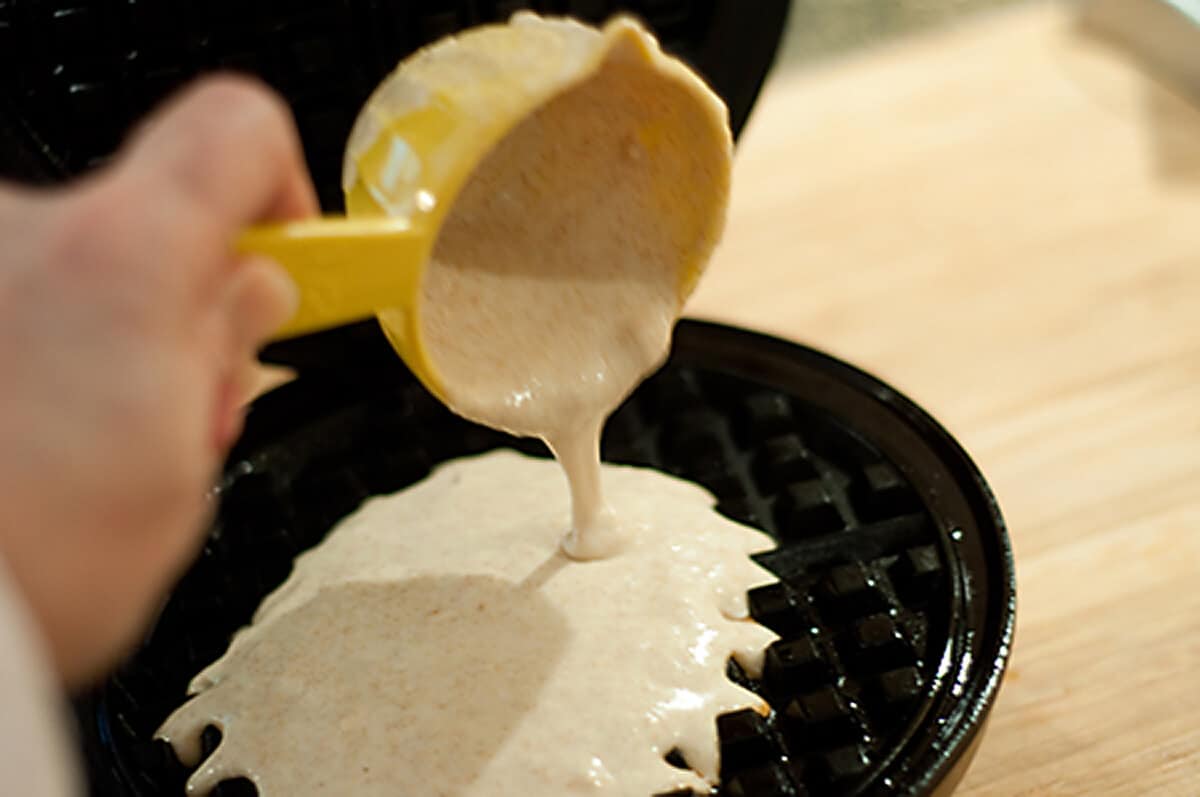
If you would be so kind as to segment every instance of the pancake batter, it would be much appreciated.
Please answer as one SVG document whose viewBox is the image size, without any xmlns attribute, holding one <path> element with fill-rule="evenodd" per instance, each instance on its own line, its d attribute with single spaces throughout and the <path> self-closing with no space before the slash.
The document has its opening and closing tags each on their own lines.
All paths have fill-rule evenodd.
<svg viewBox="0 0 1200 797">
<path fill-rule="evenodd" d="M 604 485 L 630 534 L 621 556 L 585 564 L 573 563 L 558 549 L 566 505 L 546 499 L 560 491 L 556 464 L 504 451 L 442 465 L 428 480 L 392 496 L 372 499 L 338 526 L 321 545 L 299 557 L 291 577 L 265 601 L 222 658 L 194 678 L 190 690 L 198 695 L 175 712 L 159 730 L 189 766 L 200 762 L 200 732 L 210 723 L 223 730 L 224 741 L 188 782 L 188 793 L 204 794 L 222 779 L 248 776 L 263 796 L 443 794 L 452 795 L 649 795 L 685 786 L 707 791 L 719 774 L 715 716 L 762 701 L 725 677 L 725 662 L 731 654 L 753 674 L 774 634 L 747 618 L 745 591 L 773 579 L 746 556 L 771 547 L 770 538 L 718 516 L 704 489 L 650 470 L 604 465 Z M 695 772 L 676 769 L 663 760 L 676 747 Z"/>
</svg>

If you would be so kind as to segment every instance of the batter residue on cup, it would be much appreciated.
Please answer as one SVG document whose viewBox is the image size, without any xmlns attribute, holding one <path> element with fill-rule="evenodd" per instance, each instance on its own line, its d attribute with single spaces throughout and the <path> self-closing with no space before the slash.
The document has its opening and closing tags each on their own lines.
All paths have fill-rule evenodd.
<svg viewBox="0 0 1200 797">
<path fill-rule="evenodd" d="M 667 356 L 671 331 L 696 275 L 706 262 L 722 230 L 730 176 L 731 143 L 723 104 L 701 81 L 677 65 L 667 74 L 637 53 L 632 39 L 622 39 L 594 74 L 559 94 L 516 126 L 478 166 L 449 212 L 424 279 L 419 321 L 426 350 L 441 379 L 449 407 L 472 420 L 517 434 L 544 438 L 563 465 L 572 491 L 573 519 L 563 549 L 577 559 L 611 556 L 625 543 L 599 488 L 599 439 L 604 420 L 647 374 L 659 367 Z M 552 24 L 525 15 L 513 25 Z"/>
</svg>

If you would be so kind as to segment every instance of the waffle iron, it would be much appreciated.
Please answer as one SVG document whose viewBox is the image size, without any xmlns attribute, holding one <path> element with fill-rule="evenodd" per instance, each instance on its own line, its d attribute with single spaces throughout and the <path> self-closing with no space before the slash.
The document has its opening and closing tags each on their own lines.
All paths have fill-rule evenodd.
<svg viewBox="0 0 1200 797">
<path fill-rule="evenodd" d="M 1011 551 L 997 505 L 980 473 L 946 431 L 908 399 L 867 374 L 811 349 L 729 327 L 684 320 L 677 329 L 671 358 L 609 420 L 602 447 L 606 461 L 649 466 L 701 483 L 715 495 L 719 512 L 770 533 L 779 546 L 756 557 L 779 581 L 749 593 L 752 616 L 782 636 L 768 651 L 763 679 L 751 680 L 731 661 L 727 675 L 762 695 L 773 709 L 766 719 L 747 710 L 715 718 L 722 746 L 721 794 L 731 797 L 949 794 L 972 759 L 1008 659 L 1014 623 L 1015 585 Z M 599 21 L 618 9 L 633 10 L 656 29 L 665 46 L 691 62 L 729 102 L 735 132 L 743 125 L 774 55 L 787 10 L 786 0 L 738 4 L 731 0 L 612 2 L 388 2 L 384 0 L 328 0 L 285 9 L 267 2 L 135 0 L 0 0 L 0 174 L 52 182 L 104 162 L 130 124 L 157 98 L 198 71 L 232 67 L 257 73 L 281 90 L 294 107 L 324 208 L 337 210 L 340 149 L 358 106 L 377 80 L 411 49 L 449 32 L 529 7 Z M 263 598 L 286 578 L 294 555 L 318 543 L 333 525 L 371 495 L 395 491 L 422 479 L 438 462 L 503 446 L 546 457 L 540 443 L 508 437 L 453 416 L 418 384 L 370 321 L 272 346 L 264 358 L 298 369 L 299 380 L 256 401 L 214 496 L 218 514 L 201 555 L 173 592 L 145 642 L 107 682 L 75 701 L 91 792 L 96 797 L 182 795 L 187 772 L 152 732 L 184 698 L 189 677 L 217 657 Z M 244 779 L 219 785 L 217 797 L 250 797 L 256 789 Z M 211 728 L 204 736 L 210 751 L 220 738 Z"/>
</svg>

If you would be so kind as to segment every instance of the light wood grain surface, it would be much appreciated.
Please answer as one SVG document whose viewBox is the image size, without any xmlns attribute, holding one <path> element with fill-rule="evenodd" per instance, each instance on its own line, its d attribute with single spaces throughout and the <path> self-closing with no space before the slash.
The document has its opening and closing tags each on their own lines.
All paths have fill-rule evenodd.
<svg viewBox="0 0 1200 797">
<path fill-rule="evenodd" d="M 1200 795 L 1200 111 L 1076 30 L 1069 6 L 1026 5 L 816 69 L 785 73 L 770 85 L 739 151 L 732 216 L 725 243 L 690 308 L 693 315 L 731 321 L 816 345 L 878 374 L 931 410 L 967 446 L 997 491 L 1015 546 L 1019 586 L 1016 652 L 981 752 L 959 792 L 964 795 Z"/>
</svg>

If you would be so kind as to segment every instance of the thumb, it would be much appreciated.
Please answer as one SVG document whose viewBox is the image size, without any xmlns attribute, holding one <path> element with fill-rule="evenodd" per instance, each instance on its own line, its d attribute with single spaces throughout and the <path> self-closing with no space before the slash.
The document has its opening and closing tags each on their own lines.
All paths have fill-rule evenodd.
<svg viewBox="0 0 1200 797">
<path fill-rule="evenodd" d="M 236 268 L 230 282 L 226 310 L 233 346 L 241 353 L 254 355 L 259 347 L 295 313 L 299 304 L 299 289 L 284 269 L 270 259 L 256 256 L 244 258 Z"/>
</svg>

